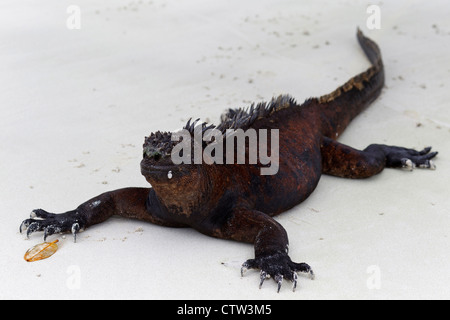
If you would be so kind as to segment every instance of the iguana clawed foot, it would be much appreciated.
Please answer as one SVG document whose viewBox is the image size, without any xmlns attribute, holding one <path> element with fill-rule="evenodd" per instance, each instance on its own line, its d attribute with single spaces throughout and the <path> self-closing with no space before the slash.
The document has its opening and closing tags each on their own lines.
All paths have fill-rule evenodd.
<svg viewBox="0 0 450 320">
<path fill-rule="evenodd" d="M 424 148 L 423 150 L 419 151 L 412 149 L 405 148 L 399 147 L 390 147 L 386 150 L 387 152 L 386 159 L 386 167 L 400 167 L 412 170 L 417 167 L 421 168 L 436 169 L 435 165 L 431 159 L 435 157 L 439 152 L 431 152 L 431 147 Z"/>
<path fill-rule="evenodd" d="M 407 157 L 401 159 L 402 167 L 412 171 L 416 167 L 434 170 L 436 169 L 436 167 L 431 159 L 435 157 L 439 153 L 435 152 L 430 153 L 431 147 L 427 147 L 421 151 L 416 151 L 412 149 L 407 149 L 403 152 L 407 154 Z"/>
<path fill-rule="evenodd" d="M 48 236 L 56 233 L 67 232 L 71 232 L 74 237 L 74 242 L 76 242 L 76 236 L 79 231 L 84 229 L 85 225 L 84 221 L 81 218 L 77 211 L 71 211 L 60 214 L 53 214 L 41 209 L 34 209 L 30 215 L 30 219 L 25 219 L 21 224 L 19 230 L 21 234 L 23 230 L 27 230 L 27 238 L 34 232 L 39 231 L 44 231 L 44 242 Z"/>
<path fill-rule="evenodd" d="M 260 283 L 259 288 L 261 288 L 265 280 L 266 279 L 272 277 L 277 283 L 277 292 L 279 292 L 284 279 L 290 280 L 293 284 L 292 288 L 294 292 L 297 286 L 297 272 L 309 273 L 311 279 L 314 279 L 314 275 L 313 271 L 309 265 L 305 263 L 298 263 L 292 262 L 287 253 L 281 252 L 273 254 L 247 260 L 242 266 L 241 271 L 241 277 L 249 269 L 260 269 Z"/>
</svg>

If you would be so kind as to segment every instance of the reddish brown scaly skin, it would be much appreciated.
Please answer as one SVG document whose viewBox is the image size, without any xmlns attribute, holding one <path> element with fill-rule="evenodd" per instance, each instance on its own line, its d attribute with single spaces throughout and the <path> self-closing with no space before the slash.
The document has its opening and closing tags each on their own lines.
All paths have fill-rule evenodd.
<svg viewBox="0 0 450 320">
<path fill-rule="evenodd" d="M 261 270 L 261 285 L 268 274 L 278 282 L 278 291 L 283 279 L 291 280 L 296 288 L 298 270 L 313 275 L 311 268 L 305 263 L 293 263 L 287 253 L 288 239 L 286 231 L 272 217 L 300 203 L 314 191 L 322 173 L 351 178 L 365 178 L 375 175 L 387 167 L 419 166 L 433 168 L 431 160 L 437 153 L 429 153 L 430 147 L 420 151 L 404 148 L 374 144 L 361 151 L 339 143 L 336 139 L 353 119 L 380 94 L 384 83 L 384 72 L 380 52 L 377 45 L 358 31 L 357 38 L 371 63 L 371 67 L 353 78 L 330 94 L 305 101 L 301 106 L 282 98 L 275 101 L 279 108 L 265 116 L 258 118 L 249 126 L 253 129 L 279 129 L 279 169 L 276 175 L 260 175 L 260 165 L 232 164 L 209 164 L 176 165 L 156 152 L 147 152 L 141 163 L 141 172 L 153 188 L 127 188 L 104 193 L 80 205 L 77 209 L 61 214 L 52 214 L 40 209 L 34 210 L 31 218 L 24 221 L 19 229 L 27 228 L 27 235 L 37 231 L 44 231 L 44 238 L 53 233 L 71 231 L 76 235 L 78 231 L 106 220 L 114 214 L 172 227 L 192 227 L 209 236 L 251 243 L 255 245 L 255 258 L 246 261 L 242 269 L 255 268 Z M 154 139 L 164 140 L 169 138 L 160 136 Z M 167 171 L 171 171 L 170 180 Z"/>
</svg>

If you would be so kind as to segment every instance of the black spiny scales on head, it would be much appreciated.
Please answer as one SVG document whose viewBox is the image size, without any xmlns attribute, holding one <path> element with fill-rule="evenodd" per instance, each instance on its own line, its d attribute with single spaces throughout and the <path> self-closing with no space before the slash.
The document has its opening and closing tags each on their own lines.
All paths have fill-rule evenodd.
<svg viewBox="0 0 450 320">
<path fill-rule="evenodd" d="M 158 131 L 152 134 L 148 137 L 146 137 L 144 142 L 143 149 L 144 156 L 153 157 L 157 159 L 165 155 L 169 154 L 176 142 L 171 141 L 172 134 L 169 132 L 164 132 Z"/>
</svg>

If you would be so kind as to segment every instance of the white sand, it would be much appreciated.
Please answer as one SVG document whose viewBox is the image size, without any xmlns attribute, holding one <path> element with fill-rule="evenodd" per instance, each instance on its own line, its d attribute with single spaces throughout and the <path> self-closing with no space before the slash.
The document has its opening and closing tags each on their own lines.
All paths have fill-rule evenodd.
<svg viewBox="0 0 450 320">
<path fill-rule="evenodd" d="M 450 173 L 449 151 L 450 147 L 450 27 L 447 1 L 385 1 L 381 8 L 381 30 L 370 31 L 366 27 L 368 1 L 298 1 L 294 0 L 212 1 L 117 1 L 83 0 L 23 1 L 3 0 L 0 12 L 0 135 L 1 168 L 0 298 L 64 299 L 81 298 L 121 298 L 176 299 L 217 298 L 250 299 L 385 298 L 450 298 L 450 201 L 448 184 Z M 60 239 L 58 252 L 48 259 L 32 263 L 23 261 L 23 255 L 28 248 L 42 241 L 42 234 L 32 235 L 28 241 L 18 233 L 19 224 L 35 207 L 61 213 L 102 192 L 128 186 L 148 186 L 138 170 L 144 136 L 155 130 L 168 130 L 180 127 L 191 117 L 217 122 L 223 110 L 270 98 L 281 93 L 289 93 L 301 101 L 309 97 L 328 93 L 369 65 L 355 39 L 356 25 L 381 45 L 386 71 L 386 87 L 380 99 L 352 123 L 340 141 L 361 149 L 373 142 L 420 148 L 430 145 L 441 153 L 436 160 L 437 171 L 417 170 L 410 172 L 389 169 L 369 180 L 354 181 L 324 176 L 314 194 L 305 202 L 276 219 L 287 229 L 290 239 L 290 255 L 295 261 L 307 261 L 317 274 L 315 282 L 300 275 L 298 289 L 294 294 L 287 282 L 278 295 L 274 281 L 268 281 L 258 290 L 258 273 L 250 271 L 240 279 L 240 263 L 253 256 L 253 246 L 205 237 L 194 230 L 164 228 L 141 222 L 115 218 L 81 233 L 75 245 L 70 236 L 53 235 L 49 240 Z M 66 27 L 67 7 L 75 3 L 81 10 L 81 30 L 70 30 Z"/>
</svg>

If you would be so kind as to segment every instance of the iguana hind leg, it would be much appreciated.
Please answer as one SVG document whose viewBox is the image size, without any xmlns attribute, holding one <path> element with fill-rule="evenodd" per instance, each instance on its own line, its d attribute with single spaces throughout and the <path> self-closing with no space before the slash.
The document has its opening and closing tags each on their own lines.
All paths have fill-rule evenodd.
<svg viewBox="0 0 450 320">
<path fill-rule="evenodd" d="M 366 178 L 379 173 L 385 168 L 406 168 L 411 170 L 416 167 L 423 168 L 435 169 L 435 165 L 431 159 L 437 155 L 437 152 L 431 152 L 431 146 L 420 151 L 401 147 L 373 144 L 361 151 L 348 146 L 326 137 L 324 137 L 321 145 L 322 163 L 322 169 L 323 173 L 348 178 Z"/>
</svg>

